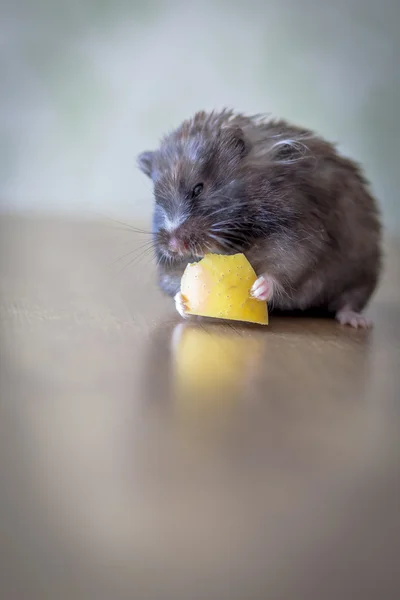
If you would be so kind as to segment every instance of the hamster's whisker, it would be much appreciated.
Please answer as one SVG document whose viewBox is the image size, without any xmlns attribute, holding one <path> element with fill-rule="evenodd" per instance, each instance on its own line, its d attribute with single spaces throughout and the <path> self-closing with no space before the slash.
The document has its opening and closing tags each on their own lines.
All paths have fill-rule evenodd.
<svg viewBox="0 0 400 600">
<path fill-rule="evenodd" d="M 238 227 L 243 224 L 243 219 L 239 220 L 239 218 L 237 221 L 230 219 L 226 220 L 224 220 L 216 222 L 211 225 L 211 228 L 214 228 L 225 225 L 232 226 L 238 226 Z"/>
<path fill-rule="evenodd" d="M 213 250 L 211 246 L 208 242 L 205 242 L 205 247 L 211 254 L 213 251 Z"/>
<path fill-rule="evenodd" d="M 207 234 L 213 239 L 220 245 L 225 248 L 232 251 L 240 251 L 241 249 L 239 245 L 224 238 L 220 236 L 217 236 L 211 233 Z"/>
<path fill-rule="evenodd" d="M 232 211 L 232 207 L 226 206 L 227 207 L 222 207 L 217 210 L 213 210 L 212 212 L 208 213 L 207 212 L 208 216 L 213 217 L 218 214 L 222 212 Z M 230 198 L 229 200 L 231 200 Z"/>
<path fill-rule="evenodd" d="M 194 252 L 195 256 L 199 256 L 198 257 L 203 255 L 203 252 L 201 252 L 201 247 L 199 252 L 199 248 L 198 244 L 195 243 L 194 246 Z"/>
<path fill-rule="evenodd" d="M 243 242 L 248 240 L 249 237 L 239 226 L 231 228 L 231 227 L 210 228 L 212 233 L 218 235 L 219 232 L 225 240 L 226 236 L 227 237 L 235 239 Z"/>
<path fill-rule="evenodd" d="M 239 207 L 236 209 L 230 205 L 222 207 L 214 211 L 207 212 L 207 216 L 212 219 L 216 214 L 227 213 L 227 217 L 230 221 L 234 221 L 236 216 L 239 219 L 243 219 L 243 207 L 254 208 L 254 203 L 246 201 L 242 199 L 240 202 L 240 209 Z M 284 220 L 274 207 L 271 206 L 269 211 L 268 218 L 269 220 L 272 216 L 275 221 Z M 266 217 L 258 212 L 257 210 L 256 214 L 252 214 L 252 218 L 256 217 L 258 221 L 266 221 Z M 232 199 L 227 197 L 230 201 Z"/>
<path fill-rule="evenodd" d="M 127 223 L 114 219 L 110 217 L 106 216 L 105 218 L 119 225 L 121 225 L 125 228 L 136 233 L 138 233 L 148 235 L 152 235 L 152 232 L 141 229 Z"/>
<path fill-rule="evenodd" d="M 143 249 L 151 249 L 155 248 L 154 242 L 152 241 L 148 241 L 143 244 L 137 247 L 136 247 L 128 252 L 117 258 L 107 265 L 108 267 L 112 266 L 123 259 L 132 254 Z"/>
<path fill-rule="evenodd" d="M 142 260 L 152 252 L 153 248 L 147 248 L 141 253 L 135 257 L 125 265 L 124 265 L 118 273 L 119 274 L 123 271 L 129 266 L 135 266 Z"/>
<path fill-rule="evenodd" d="M 254 223 L 252 219 L 251 220 L 247 219 L 244 219 L 243 216 L 239 216 L 236 218 L 231 218 L 223 220 L 217 221 L 218 222 L 212 224 L 210 228 L 214 229 L 215 228 L 223 226 L 232 227 L 236 227 L 242 229 L 243 225 L 247 225 L 249 224 L 254 225 Z"/>
<path fill-rule="evenodd" d="M 238 223 L 222 222 L 215 225 L 213 225 L 209 228 L 214 232 L 223 232 L 227 233 L 233 230 L 241 232 L 243 225 L 243 224 Z"/>
</svg>

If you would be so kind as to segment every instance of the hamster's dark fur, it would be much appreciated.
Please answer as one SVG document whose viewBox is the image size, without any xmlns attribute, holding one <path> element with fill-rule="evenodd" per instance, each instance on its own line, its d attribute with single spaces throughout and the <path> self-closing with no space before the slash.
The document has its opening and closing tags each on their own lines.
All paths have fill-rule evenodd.
<svg viewBox="0 0 400 600">
<path fill-rule="evenodd" d="M 274 283 L 273 307 L 284 310 L 322 308 L 337 314 L 345 310 L 357 314 L 365 307 L 377 284 L 381 268 L 381 228 L 378 208 L 360 168 L 356 163 L 339 155 L 334 146 L 312 132 L 293 126 L 282 120 L 272 120 L 258 116 L 250 117 L 227 110 L 219 112 L 200 112 L 164 138 L 156 151 L 142 153 L 138 159 L 139 168 L 153 180 L 155 200 L 153 227 L 159 270 L 159 284 L 166 293 L 173 296 L 179 291 L 181 277 L 187 263 L 198 259 L 208 252 L 233 253 L 244 252 L 258 275 L 268 275 Z"/>
</svg>

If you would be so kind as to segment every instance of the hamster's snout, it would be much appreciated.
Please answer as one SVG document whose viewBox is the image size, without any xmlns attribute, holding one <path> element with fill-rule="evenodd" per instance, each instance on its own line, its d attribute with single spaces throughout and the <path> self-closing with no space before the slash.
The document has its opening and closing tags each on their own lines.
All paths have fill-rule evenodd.
<svg viewBox="0 0 400 600">
<path fill-rule="evenodd" d="M 156 243 L 159 249 L 167 256 L 171 258 L 186 257 L 202 257 L 206 252 L 210 252 L 216 245 L 213 239 L 207 235 L 207 224 L 203 221 L 196 221 L 191 218 L 189 222 L 181 224 L 177 227 L 169 229 L 165 228 L 161 228 L 157 231 L 156 238 Z"/>
<path fill-rule="evenodd" d="M 178 254 L 184 254 L 188 252 L 189 248 L 189 244 L 187 240 L 181 238 L 176 235 L 171 235 L 168 242 L 168 249 L 172 252 Z"/>
<path fill-rule="evenodd" d="M 192 232 L 176 228 L 170 231 L 161 227 L 156 234 L 156 243 L 159 249 L 168 256 L 173 257 L 181 257 L 193 254 L 193 248 L 192 250 L 194 236 Z"/>
</svg>

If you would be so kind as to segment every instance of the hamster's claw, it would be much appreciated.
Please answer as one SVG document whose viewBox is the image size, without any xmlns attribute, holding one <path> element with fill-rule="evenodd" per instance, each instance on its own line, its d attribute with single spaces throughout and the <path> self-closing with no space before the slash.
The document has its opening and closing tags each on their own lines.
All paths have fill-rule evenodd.
<svg viewBox="0 0 400 600">
<path fill-rule="evenodd" d="M 347 308 L 344 308 L 336 313 L 336 320 L 342 325 L 349 325 L 354 328 L 367 329 L 372 327 L 372 321 L 363 315 Z"/>
<path fill-rule="evenodd" d="M 174 299 L 175 301 L 175 306 L 177 311 L 181 317 L 187 319 L 189 316 L 186 311 L 187 311 L 187 307 L 185 303 L 184 298 L 180 291 L 175 295 Z"/>
<path fill-rule="evenodd" d="M 273 292 L 273 283 L 272 279 L 267 276 L 260 276 L 253 285 L 251 289 L 251 296 L 256 299 L 262 301 L 268 301 L 271 299 Z"/>
</svg>

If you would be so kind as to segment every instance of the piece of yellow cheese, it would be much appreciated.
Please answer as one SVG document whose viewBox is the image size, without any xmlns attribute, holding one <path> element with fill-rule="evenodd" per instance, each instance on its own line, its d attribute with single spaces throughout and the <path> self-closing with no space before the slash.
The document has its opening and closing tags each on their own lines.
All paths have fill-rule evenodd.
<svg viewBox="0 0 400 600">
<path fill-rule="evenodd" d="M 198 263 L 192 263 L 187 266 L 181 280 L 181 293 L 187 309 L 188 314 L 255 323 L 264 325 L 268 325 L 268 317 L 267 304 L 251 297 L 250 291 L 257 277 L 249 262 L 243 254 L 228 255 L 208 254 Z"/>
</svg>

